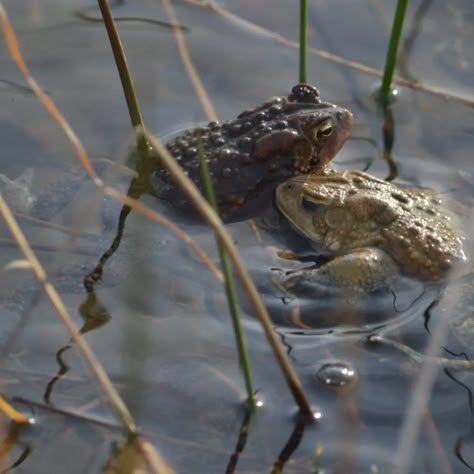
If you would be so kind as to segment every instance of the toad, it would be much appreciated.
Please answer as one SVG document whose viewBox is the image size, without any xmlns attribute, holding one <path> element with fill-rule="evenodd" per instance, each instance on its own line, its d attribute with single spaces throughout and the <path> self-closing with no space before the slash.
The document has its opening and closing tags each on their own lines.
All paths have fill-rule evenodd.
<svg viewBox="0 0 474 474">
<path fill-rule="evenodd" d="M 235 120 L 223 123 L 211 122 L 207 126 L 185 132 L 166 144 L 167 148 L 202 191 L 198 157 L 198 139 L 202 141 L 204 152 L 213 182 L 221 216 L 224 221 L 234 221 L 255 215 L 260 204 L 266 205 L 271 202 L 271 197 L 276 185 L 295 175 L 309 173 L 320 169 L 333 159 L 350 134 L 352 126 L 352 113 L 331 103 L 321 101 L 318 90 L 309 84 L 297 84 L 288 96 L 272 98 L 255 108 L 241 113 Z M 191 207 L 182 192 L 175 185 L 166 169 L 160 167 L 151 179 L 154 191 L 158 198 L 170 202 L 174 208 L 185 210 Z"/>
<path fill-rule="evenodd" d="M 371 291 L 387 285 L 391 277 L 402 274 L 422 280 L 436 282 L 445 280 L 454 263 L 466 261 L 463 249 L 463 236 L 453 222 L 454 216 L 449 212 L 440 195 L 427 189 L 399 186 L 379 179 L 360 171 L 334 171 L 330 170 L 316 175 L 294 177 L 276 188 L 276 203 L 278 208 L 297 232 L 308 238 L 317 249 L 334 257 L 318 268 L 300 270 L 289 275 L 285 283 L 289 287 L 310 279 L 332 286 L 365 291 Z"/>
</svg>

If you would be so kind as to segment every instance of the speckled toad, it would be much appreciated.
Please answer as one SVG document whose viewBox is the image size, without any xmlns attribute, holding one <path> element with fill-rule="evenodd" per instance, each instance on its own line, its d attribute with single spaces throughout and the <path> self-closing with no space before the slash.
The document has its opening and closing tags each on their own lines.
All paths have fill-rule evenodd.
<svg viewBox="0 0 474 474">
<path fill-rule="evenodd" d="M 350 134 L 352 126 L 352 113 L 331 103 L 321 101 L 318 90 L 307 84 L 297 84 L 287 97 L 275 97 L 253 109 L 242 112 L 234 121 L 221 123 L 211 122 L 205 127 L 185 132 L 167 144 L 167 148 L 197 185 L 201 188 L 201 182 L 197 151 L 198 135 L 202 141 L 219 206 L 220 215 L 225 221 L 236 220 L 256 215 L 259 208 L 269 205 L 275 185 L 295 175 L 309 173 L 320 169 L 333 159 Z M 183 193 L 178 189 L 166 169 L 159 169 L 152 180 L 153 187 L 158 198 L 168 201 L 176 208 L 186 210 L 190 207 Z"/>
<path fill-rule="evenodd" d="M 289 275 L 287 282 L 290 287 L 305 279 L 314 279 L 330 285 L 369 291 L 385 285 L 389 278 L 400 273 L 429 281 L 441 281 L 446 277 L 455 262 L 465 261 L 462 245 L 463 235 L 453 224 L 451 215 L 442 205 L 442 199 L 437 193 L 424 189 L 398 186 L 358 171 L 328 171 L 317 175 L 295 177 L 277 187 L 276 200 L 278 208 L 298 232 L 309 239 L 323 253 L 334 254 L 334 259 L 316 269 L 302 270 Z"/>
</svg>

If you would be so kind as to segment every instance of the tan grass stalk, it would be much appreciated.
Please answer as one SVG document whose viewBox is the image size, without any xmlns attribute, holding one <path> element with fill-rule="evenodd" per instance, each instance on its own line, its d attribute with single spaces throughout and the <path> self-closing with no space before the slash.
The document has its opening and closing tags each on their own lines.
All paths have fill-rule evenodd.
<svg viewBox="0 0 474 474">
<path fill-rule="evenodd" d="M 154 447 L 147 440 L 142 437 L 138 437 L 136 440 L 136 445 L 139 452 L 143 457 L 147 465 L 151 470 L 151 472 L 159 474 L 173 474 L 176 472 L 169 467 L 161 457 Z"/>
<path fill-rule="evenodd" d="M 398 448 L 394 457 L 394 465 L 399 474 L 412 472 L 411 466 L 414 458 L 417 454 L 416 449 L 418 445 L 422 425 L 429 411 L 429 405 L 433 389 L 439 369 L 443 367 L 452 369 L 467 368 L 472 369 L 472 364 L 468 367 L 454 366 L 455 362 L 460 362 L 472 363 L 472 361 L 440 361 L 439 355 L 443 347 L 449 328 L 449 318 L 453 317 L 459 302 L 472 297 L 472 290 L 458 285 L 458 280 L 465 274 L 466 268 L 459 264 L 450 275 L 451 282 L 456 286 L 446 288 L 438 304 L 439 316 L 434 322 L 430 332 L 430 338 L 425 353 L 421 358 L 421 366 L 413 387 L 410 399 L 406 408 L 404 421 L 400 430 Z M 474 242 L 472 238 L 474 230 L 474 213 L 471 212 L 465 229 L 466 241 L 464 245 L 464 249 L 468 256 L 470 262 L 473 262 L 471 258 L 474 253 Z M 464 304 L 464 310 L 469 312 L 469 304 Z M 407 353 L 414 357 L 411 349 Z"/>
<path fill-rule="evenodd" d="M 227 10 L 223 7 L 211 1 L 193 0 L 184 0 L 189 4 L 212 11 L 224 17 L 228 20 L 243 27 L 273 40 L 279 43 L 292 48 L 299 48 L 299 42 L 288 39 L 282 35 L 261 26 L 239 16 Z M 446 99 L 453 100 L 469 105 L 474 105 L 474 98 L 468 97 L 426 84 L 401 77 L 395 77 L 393 83 L 408 87 L 442 97 Z M 307 52 L 337 64 L 341 64 L 349 68 L 374 76 L 382 78 L 384 72 L 378 68 L 371 67 L 359 62 L 347 59 L 337 55 L 321 49 L 310 47 Z"/>
<path fill-rule="evenodd" d="M 370 342 L 379 343 L 396 349 L 402 352 L 412 360 L 419 364 L 431 364 L 439 368 L 462 371 L 463 370 L 470 370 L 474 369 L 474 360 L 457 359 L 435 356 L 430 356 L 416 351 L 405 344 L 396 341 L 379 335 L 371 335 L 368 339 Z"/>
<path fill-rule="evenodd" d="M 182 171 L 168 152 L 155 138 L 147 135 L 168 170 L 201 214 L 221 239 L 236 269 L 237 274 L 263 327 L 264 331 L 291 391 L 302 413 L 308 416 L 312 416 L 312 411 L 303 389 L 301 382 L 291 365 L 286 354 L 273 330 L 271 321 L 255 286 L 242 263 L 231 238 L 218 217 L 191 181 Z M 43 91 L 39 85 L 32 77 L 22 57 L 17 41 L 2 4 L 0 4 L 0 19 L 8 49 L 13 59 L 26 78 L 30 86 L 53 117 L 62 127 L 73 145 L 79 160 L 95 184 L 102 189 L 108 195 L 144 214 L 156 218 L 157 214 L 134 200 L 105 185 L 97 176 L 80 141 L 74 132 L 53 102 Z M 48 295 L 58 295 L 47 279 L 43 271 L 38 273 L 38 278 L 43 284 Z M 67 311 L 60 299 L 58 308 Z M 34 256 L 29 246 L 29 252 Z M 25 239 L 23 244 L 28 245 Z M 83 341 L 86 348 L 89 346 Z M 38 272 L 37 266 L 34 273 Z"/>
<path fill-rule="evenodd" d="M 4 34 L 8 50 L 13 60 L 24 76 L 29 85 L 46 109 L 58 123 L 64 131 L 74 148 L 77 158 L 94 183 L 106 194 L 129 206 L 138 212 L 165 226 L 180 239 L 184 241 L 188 246 L 209 269 L 219 281 L 223 281 L 222 275 L 208 255 L 193 241 L 191 237 L 165 217 L 141 204 L 135 200 L 105 185 L 95 172 L 92 165 L 82 144 L 72 128 L 51 99 L 32 76 L 23 58 L 15 35 L 13 29 L 10 24 L 5 9 L 0 2 L 0 21 Z"/>
<path fill-rule="evenodd" d="M 19 412 L 12 406 L 2 397 L 0 395 L 0 410 L 4 412 L 9 418 L 16 422 L 21 424 L 25 424 L 30 423 L 30 419 L 21 413 Z"/>
<path fill-rule="evenodd" d="M 136 433 L 136 426 L 128 410 L 102 367 L 96 358 L 86 341 L 81 336 L 74 324 L 67 310 L 58 293 L 48 280 L 46 273 L 23 234 L 6 202 L 0 193 L 0 212 L 24 256 L 30 263 L 33 272 L 60 318 L 70 334 L 79 351 L 95 378 L 107 399 L 121 421 L 125 429 L 130 433 Z"/>
<path fill-rule="evenodd" d="M 199 191 L 196 186 L 184 172 L 160 141 L 145 131 L 147 141 L 156 151 L 161 161 L 177 184 L 187 196 L 192 204 L 214 231 L 220 240 L 233 263 L 237 275 L 263 328 L 268 341 L 278 362 L 291 392 L 302 413 L 309 417 L 314 415 L 307 399 L 302 385 L 273 329 L 272 322 L 256 288 L 242 261 L 230 235 L 217 214 Z"/>
<path fill-rule="evenodd" d="M 187 233 L 182 230 L 175 224 L 166 217 L 142 204 L 138 201 L 123 194 L 111 187 L 103 185 L 102 189 L 105 194 L 132 208 L 136 211 L 152 220 L 162 224 L 187 245 L 208 268 L 219 282 L 223 282 L 224 281 L 222 273 L 216 266 L 212 260 L 205 251 L 200 248 Z"/>
<path fill-rule="evenodd" d="M 261 323 L 268 341 L 280 366 L 290 390 L 302 413 L 310 417 L 314 416 L 304 391 L 302 385 L 287 356 L 274 332 L 270 318 L 255 286 L 239 256 L 231 238 L 217 214 L 202 195 L 191 180 L 184 174 L 181 168 L 161 143 L 154 137 L 150 135 L 144 130 L 146 139 L 155 149 L 160 157 L 161 161 L 201 215 L 213 229 L 232 261 L 242 285 L 248 296 L 258 318 Z M 202 105 L 207 115 L 210 120 L 217 120 L 217 116 L 206 91 L 193 64 L 182 33 L 178 28 L 174 28 L 179 54 Z M 162 0 L 163 5 L 172 23 L 179 24 L 174 9 L 169 0 Z"/>
<path fill-rule="evenodd" d="M 217 121 L 217 115 L 207 92 L 194 66 L 187 47 L 182 30 L 175 25 L 179 25 L 173 6 L 169 0 L 162 0 L 162 4 L 166 11 L 172 25 L 175 36 L 179 54 L 186 71 L 201 102 L 201 104 L 207 116 L 210 121 Z"/>
</svg>

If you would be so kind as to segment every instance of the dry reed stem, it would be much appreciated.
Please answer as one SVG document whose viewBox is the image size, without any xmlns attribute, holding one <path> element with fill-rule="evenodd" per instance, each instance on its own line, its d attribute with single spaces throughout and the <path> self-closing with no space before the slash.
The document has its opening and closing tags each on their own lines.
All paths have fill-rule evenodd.
<svg viewBox="0 0 474 474">
<path fill-rule="evenodd" d="M 0 410 L 4 412 L 9 418 L 18 423 L 22 424 L 26 424 L 30 423 L 31 420 L 27 417 L 18 411 L 12 406 L 2 397 L 0 395 Z"/>
<path fill-rule="evenodd" d="M 444 343 L 448 331 L 449 317 L 453 314 L 453 310 L 463 297 L 471 297 L 470 288 L 468 295 L 463 295 L 462 287 L 455 286 L 449 292 L 445 292 L 438 305 L 440 313 L 430 332 L 431 338 L 424 355 L 413 356 L 413 350 L 404 348 L 403 351 L 420 361 L 421 365 L 418 376 L 413 387 L 406 411 L 404 422 L 400 430 L 398 447 L 394 457 L 394 464 L 399 474 L 412 472 L 411 465 L 416 452 L 422 424 L 429 410 L 429 403 L 438 372 L 441 367 L 453 369 L 472 369 L 472 360 L 454 360 L 440 361 L 439 355 Z M 472 237 L 474 229 L 474 214 L 472 211 L 465 229 L 466 240 L 464 248 L 468 256 L 472 256 L 474 252 L 474 241 Z M 461 265 L 455 268 L 450 276 L 451 282 L 456 282 L 465 273 L 465 268 Z M 461 367 L 466 363 L 470 367 Z M 395 347 L 399 348 L 395 343 L 391 342 Z"/>
<path fill-rule="evenodd" d="M 158 151 L 165 165 L 203 216 L 222 240 L 234 264 L 236 271 L 262 325 L 265 333 L 292 393 L 301 411 L 308 416 L 312 416 L 312 411 L 300 381 L 278 339 L 274 333 L 270 318 L 255 286 L 242 263 L 230 236 L 217 215 L 205 200 L 192 182 L 182 171 L 164 147 L 152 137 L 154 149 Z M 0 19 L 8 49 L 14 61 L 25 76 L 30 86 L 53 117 L 61 125 L 72 144 L 80 162 L 95 184 L 107 194 L 142 213 L 146 213 L 156 219 L 158 214 L 133 200 L 106 186 L 97 176 L 80 141 L 74 132 L 53 102 L 43 91 L 39 85 L 32 77 L 22 57 L 17 41 L 2 4 L 0 2 Z M 44 285 L 45 290 L 50 297 L 58 296 L 55 290 L 47 280 L 41 266 L 35 266 L 34 270 L 38 278 Z M 60 300 L 54 299 L 57 309 L 67 311 Z M 24 244 L 28 247 L 21 247 L 29 250 L 29 254 L 34 257 L 23 235 Z M 20 231 L 14 220 L 11 216 L 16 228 Z M 86 348 L 90 350 L 88 345 L 84 343 Z M 82 342 L 82 338 L 77 339 Z"/>
<path fill-rule="evenodd" d="M 193 240 L 190 235 L 185 232 L 170 220 L 164 216 L 152 210 L 138 201 L 123 194 L 111 187 L 103 185 L 101 188 L 105 194 L 132 208 L 136 211 L 152 220 L 162 224 L 176 236 L 186 244 L 209 269 L 217 280 L 222 283 L 224 280 L 222 273 L 216 266 L 207 253 L 198 246 Z"/>
<path fill-rule="evenodd" d="M 54 230 L 73 237 L 86 238 L 94 237 L 98 237 L 98 234 L 94 233 L 86 233 L 82 231 L 78 230 L 53 222 L 51 222 L 22 213 L 18 212 L 14 212 L 15 218 L 20 221 L 27 221 L 42 227 Z"/>
<path fill-rule="evenodd" d="M 0 20 L 4 35 L 6 44 L 11 57 L 26 79 L 30 87 L 40 100 L 48 111 L 58 123 L 60 123 L 63 129 L 73 146 L 85 170 L 93 180 L 98 179 L 89 160 L 88 160 L 84 149 L 73 130 L 57 108 L 50 97 L 45 93 L 30 73 L 21 53 L 16 37 L 5 10 L 0 2 Z"/>
<path fill-rule="evenodd" d="M 444 474 L 455 474 L 452 468 L 447 451 L 450 447 L 444 445 L 441 436 L 440 431 L 434 422 L 433 415 L 430 413 L 425 416 L 423 421 L 427 435 L 427 437 L 433 447 L 433 455 L 429 455 L 434 466 L 437 465 L 440 472 Z"/>
<path fill-rule="evenodd" d="M 58 123 L 64 131 L 74 148 L 78 160 L 92 180 L 95 185 L 102 189 L 105 194 L 116 199 L 123 204 L 125 204 L 140 213 L 157 222 L 161 223 L 180 239 L 185 242 L 188 246 L 209 269 L 219 282 L 223 281 L 222 274 L 207 254 L 194 242 L 190 236 L 165 217 L 141 204 L 137 201 L 105 185 L 103 181 L 97 176 L 84 148 L 82 144 L 72 128 L 49 96 L 44 92 L 40 86 L 32 76 L 23 58 L 15 35 L 3 6 L 0 2 L 0 20 L 8 50 L 13 60 L 24 76 L 31 88 L 37 96 L 46 109 Z"/>
<path fill-rule="evenodd" d="M 24 236 L 7 204 L 0 193 L 0 212 L 24 256 L 28 261 L 35 276 L 42 286 L 44 291 L 69 333 L 83 359 L 89 368 L 110 405 L 128 433 L 134 435 L 137 431 L 135 423 L 125 404 L 87 343 L 75 326 L 65 306 L 56 290 L 48 280 L 46 273 Z M 60 125 L 73 145 L 80 162 L 95 184 L 103 188 L 110 196 L 119 195 L 125 203 L 131 207 L 135 207 L 137 203 L 128 197 L 122 195 L 111 188 L 105 186 L 96 174 L 79 139 L 50 98 L 44 92 L 31 75 L 23 59 L 13 30 L 9 22 L 4 6 L 0 2 L 0 21 L 4 34 L 7 47 L 13 60 L 25 77 L 32 89 L 46 108 Z M 140 438 L 137 438 L 147 462 L 154 473 L 172 474 L 172 470 L 162 460 L 152 445 Z M 144 206 L 137 206 L 143 212 Z M 172 228 L 176 232 L 176 225 Z"/>
<path fill-rule="evenodd" d="M 426 364 L 435 366 L 439 368 L 462 371 L 465 370 L 474 370 L 474 360 L 457 359 L 435 356 L 429 356 L 423 353 L 418 352 L 408 346 L 407 345 L 379 335 L 371 335 L 368 339 L 369 341 L 386 345 L 396 349 L 402 352 L 412 360 L 421 365 Z"/>
<path fill-rule="evenodd" d="M 144 461 L 151 470 L 152 473 L 163 474 L 175 474 L 175 471 L 169 467 L 156 450 L 147 440 L 139 436 L 136 440 L 136 446 L 139 452 L 142 456 Z"/>
<path fill-rule="evenodd" d="M 314 416 L 304 391 L 302 385 L 273 329 L 272 322 L 257 290 L 242 261 L 230 235 L 217 214 L 199 191 L 196 186 L 184 172 L 160 141 L 144 130 L 146 140 L 154 148 L 162 163 L 180 188 L 186 195 L 191 203 L 211 227 L 222 242 L 234 266 L 237 275 L 263 328 L 264 332 L 282 371 L 286 381 L 302 413 L 309 417 Z"/>
<path fill-rule="evenodd" d="M 216 121 L 218 120 L 216 112 L 204 86 L 194 66 L 188 50 L 186 44 L 182 30 L 175 25 L 179 25 L 173 6 L 169 0 L 162 0 L 162 3 L 173 27 L 174 32 L 179 53 L 183 64 L 189 77 L 200 100 L 202 106 L 207 116 L 210 121 Z"/>
<path fill-rule="evenodd" d="M 38 252 L 44 251 L 49 252 L 58 253 L 58 245 L 51 243 L 52 244 L 36 243 L 30 240 L 30 244 L 33 249 Z M 72 253 L 75 255 L 79 255 L 91 257 L 97 257 L 97 251 L 95 250 L 85 248 L 75 248 Z M 16 242 L 12 239 L 0 238 L 0 247 L 16 248 L 17 246 Z M 3 268 L 6 269 L 10 269 L 12 266 L 8 265 Z"/>
<path fill-rule="evenodd" d="M 302 385 L 287 356 L 274 332 L 270 318 L 257 290 L 245 267 L 231 238 L 218 215 L 192 182 L 183 172 L 181 168 L 165 148 L 159 141 L 144 130 L 146 140 L 150 140 L 150 144 L 154 147 L 165 167 L 197 210 L 213 229 L 221 241 L 233 263 L 238 277 L 253 307 L 281 369 L 291 392 L 302 413 L 309 417 L 314 416 L 304 391 Z M 194 67 L 182 33 L 179 29 L 174 28 L 176 40 L 181 59 L 192 82 L 205 112 L 210 120 L 217 120 L 217 116 L 206 91 Z M 178 20 L 169 0 L 161 0 L 172 24 L 178 24 Z"/>
<path fill-rule="evenodd" d="M 108 401 L 118 416 L 126 430 L 130 433 L 136 433 L 136 429 L 135 424 L 128 410 L 102 367 L 96 358 L 86 341 L 81 336 L 74 324 L 65 306 L 56 290 L 48 280 L 46 273 L 27 241 L 26 237 L 22 232 L 6 202 L 0 193 L 0 212 L 24 256 L 30 263 L 33 272 L 60 318 L 70 334 L 80 353 L 97 381 Z M 0 3 L 0 15 L 2 15 L 2 6 Z"/>
<path fill-rule="evenodd" d="M 230 21 L 253 31 L 254 32 L 270 38 L 279 43 L 292 48 L 299 48 L 299 42 L 287 39 L 282 35 L 274 32 L 241 17 L 210 1 L 194 0 L 184 0 L 188 3 L 198 7 L 207 9 L 221 15 Z M 467 105 L 474 106 L 474 98 L 464 96 L 457 94 L 432 86 L 401 77 L 394 77 L 393 82 L 394 83 L 451 100 L 461 102 Z M 318 48 L 310 47 L 306 51 L 314 55 L 330 61 L 373 76 L 379 77 L 383 77 L 383 71 L 377 68 L 371 67 L 359 62 L 350 60 Z"/>
</svg>

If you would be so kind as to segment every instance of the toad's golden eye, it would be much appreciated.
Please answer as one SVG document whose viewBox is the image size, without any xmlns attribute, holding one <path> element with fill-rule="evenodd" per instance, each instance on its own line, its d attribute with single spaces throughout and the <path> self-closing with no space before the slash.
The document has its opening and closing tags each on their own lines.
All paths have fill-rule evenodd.
<svg viewBox="0 0 474 474">
<path fill-rule="evenodd" d="M 327 138 L 332 134 L 334 129 L 332 119 L 327 119 L 329 120 L 324 121 L 321 125 L 314 129 L 313 136 L 314 140 L 317 142 L 323 141 Z"/>
</svg>

